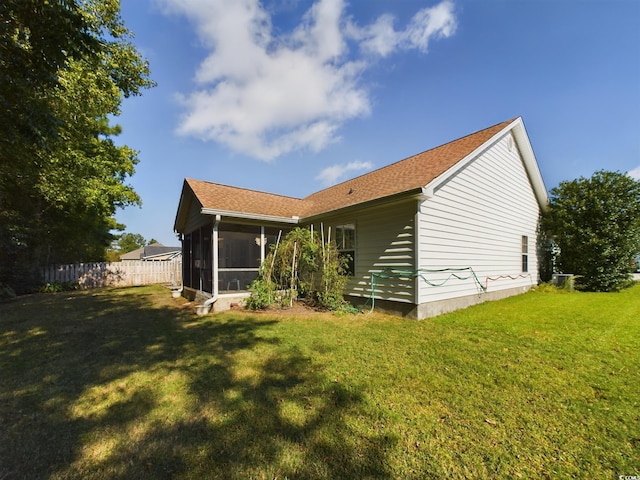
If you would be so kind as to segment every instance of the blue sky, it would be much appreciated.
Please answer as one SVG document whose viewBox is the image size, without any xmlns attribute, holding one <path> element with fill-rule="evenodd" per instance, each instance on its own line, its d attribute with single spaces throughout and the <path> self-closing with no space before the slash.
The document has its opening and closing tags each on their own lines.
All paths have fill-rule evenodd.
<svg viewBox="0 0 640 480">
<path fill-rule="evenodd" d="M 124 100 L 121 116 L 114 120 L 124 128 L 117 141 L 138 150 L 140 162 L 129 182 L 142 198 L 143 205 L 117 211 L 116 218 L 130 231 L 170 246 L 179 244 L 172 228 L 184 177 L 188 177 L 301 198 L 327 186 L 370 171 L 511 118 L 522 115 L 547 188 L 603 169 L 626 172 L 640 179 L 640 2 L 633 0 L 471 0 L 420 1 L 404 0 L 270 0 L 121 0 L 122 18 L 135 35 L 134 43 L 151 65 L 151 77 L 159 84 L 141 96 Z"/>
</svg>

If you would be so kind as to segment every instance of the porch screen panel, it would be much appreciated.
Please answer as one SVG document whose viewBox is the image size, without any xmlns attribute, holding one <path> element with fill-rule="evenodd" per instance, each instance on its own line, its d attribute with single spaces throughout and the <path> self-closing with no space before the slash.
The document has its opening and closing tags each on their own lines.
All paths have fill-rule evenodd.
<svg viewBox="0 0 640 480">
<path fill-rule="evenodd" d="M 192 244 L 192 233 L 184 235 L 182 246 L 183 254 L 183 262 L 182 260 L 183 268 L 183 284 L 187 287 L 193 287 L 191 274 L 192 270 L 192 250 L 191 252 Z"/>
<path fill-rule="evenodd" d="M 212 272 L 212 227 L 208 225 L 185 235 L 183 245 L 184 285 L 191 288 L 211 293 L 213 291 Z"/>
<path fill-rule="evenodd" d="M 203 291 L 213 293 L 212 264 L 212 226 L 201 227 L 202 268 L 201 266 L 202 289 Z"/>
<path fill-rule="evenodd" d="M 202 257 L 201 246 L 200 230 L 197 230 L 191 233 L 191 256 L 192 262 L 190 287 L 199 290 L 201 289 L 201 276 L 200 274 L 202 262 L 201 255 Z"/>
<path fill-rule="evenodd" d="M 253 226 L 230 224 L 221 224 L 219 230 L 218 244 L 219 252 L 219 291 L 240 290 L 246 290 L 254 279 L 257 278 L 261 256 L 261 227 Z"/>
</svg>

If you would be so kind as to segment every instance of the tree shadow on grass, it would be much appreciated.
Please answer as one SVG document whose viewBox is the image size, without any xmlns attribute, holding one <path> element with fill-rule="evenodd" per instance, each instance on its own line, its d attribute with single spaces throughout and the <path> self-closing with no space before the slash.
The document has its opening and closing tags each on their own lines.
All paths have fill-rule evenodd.
<svg viewBox="0 0 640 480">
<path fill-rule="evenodd" d="M 0 443 L 0 478 L 343 478 L 390 477 L 384 453 L 396 441 L 392 437 L 363 435 L 353 425 L 362 414 L 362 393 L 356 386 L 334 382 L 326 377 L 322 365 L 290 343 L 282 342 L 274 331 L 275 321 L 267 318 L 212 316 L 202 319 L 166 300 L 169 292 L 146 288 L 36 296 L 0 307 Z"/>
</svg>

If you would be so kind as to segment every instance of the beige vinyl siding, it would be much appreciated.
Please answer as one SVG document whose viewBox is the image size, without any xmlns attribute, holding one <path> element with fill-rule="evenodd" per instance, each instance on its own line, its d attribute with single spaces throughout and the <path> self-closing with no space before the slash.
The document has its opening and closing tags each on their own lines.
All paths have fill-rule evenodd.
<svg viewBox="0 0 640 480">
<path fill-rule="evenodd" d="M 436 188 L 432 197 L 422 202 L 418 215 L 419 231 L 418 248 L 421 267 L 427 269 L 461 268 L 472 267 L 479 282 L 473 278 L 461 279 L 449 276 L 453 273 L 466 277 L 470 272 L 424 273 L 426 281 L 418 281 L 419 303 L 434 301 L 481 293 L 479 283 L 490 291 L 526 286 L 537 283 L 536 235 L 539 215 L 539 207 L 515 143 L 508 133 L 445 183 Z M 522 273 L 522 236 L 527 236 L 529 253 L 528 272 Z M 445 282 L 443 286 L 433 286 L 428 283 L 436 284 Z"/>
<path fill-rule="evenodd" d="M 189 233 L 194 231 L 207 224 L 211 224 L 213 230 L 213 225 L 214 217 L 207 215 L 202 215 L 200 211 L 200 206 L 197 202 L 193 201 L 190 205 L 186 222 L 185 224 L 184 233 Z"/>
<path fill-rule="evenodd" d="M 330 217 L 323 220 L 326 239 L 329 226 L 334 236 L 337 225 L 356 224 L 356 246 L 355 275 L 351 277 L 345 291 L 345 295 L 371 297 L 371 272 L 380 272 L 387 268 L 413 271 L 415 267 L 415 248 L 414 221 L 417 205 L 416 200 L 410 200 L 403 203 L 378 207 L 359 211 L 353 214 Z M 407 303 L 415 303 L 415 280 L 411 278 L 377 279 L 376 298 Z M 315 222 L 314 228 L 319 229 L 321 223 Z"/>
</svg>

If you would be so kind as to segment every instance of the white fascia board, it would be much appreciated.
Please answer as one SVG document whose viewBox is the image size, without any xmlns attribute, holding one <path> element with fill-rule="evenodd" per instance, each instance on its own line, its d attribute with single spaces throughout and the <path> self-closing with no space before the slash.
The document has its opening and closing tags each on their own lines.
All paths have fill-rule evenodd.
<svg viewBox="0 0 640 480">
<path fill-rule="evenodd" d="M 299 217 L 295 216 L 291 217 L 282 217 L 269 215 L 240 212 L 230 211 L 206 208 L 201 208 L 201 214 L 206 215 L 211 215 L 225 217 L 262 221 L 295 224 L 299 224 Z"/>
<path fill-rule="evenodd" d="M 522 156 L 526 170 L 530 180 L 537 200 L 542 209 L 546 209 L 548 202 L 548 195 L 530 142 L 521 117 L 519 117 L 488 140 L 482 144 L 461 160 L 423 187 L 423 191 L 432 196 L 434 191 L 459 171 L 464 168 L 484 151 L 505 135 L 508 131 L 512 131 L 514 137 L 519 150 Z"/>
<path fill-rule="evenodd" d="M 189 204 L 190 200 L 185 197 L 185 190 L 184 185 L 182 190 L 177 211 L 176 212 L 176 216 L 174 222 L 174 231 L 177 232 L 184 226 L 186 215 L 187 210 L 188 212 Z"/>
<path fill-rule="evenodd" d="M 521 155 L 536 197 L 542 209 L 546 210 L 549 201 L 547 191 L 531 144 L 522 119 L 520 116 L 510 127 Z"/>
</svg>

